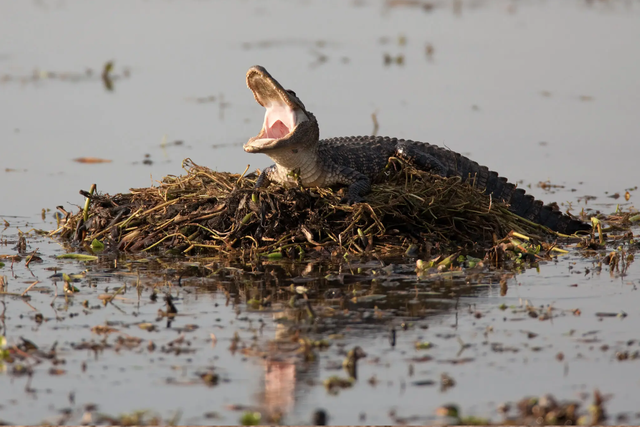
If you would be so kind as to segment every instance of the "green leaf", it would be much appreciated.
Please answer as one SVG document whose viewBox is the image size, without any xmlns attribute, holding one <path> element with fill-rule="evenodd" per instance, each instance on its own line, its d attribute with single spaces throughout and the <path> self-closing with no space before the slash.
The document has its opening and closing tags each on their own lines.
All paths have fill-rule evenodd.
<svg viewBox="0 0 640 427">
<path fill-rule="evenodd" d="M 241 222 L 243 225 L 247 224 L 253 215 L 253 212 L 249 212 L 251 213 L 246 214 L 243 218 Z"/>
<path fill-rule="evenodd" d="M 261 420 L 261 414 L 258 412 L 254 412 L 246 411 L 242 416 L 239 422 L 243 425 L 259 425 Z"/>
<path fill-rule="evenodd" d="M 251 300 L 247 301 L 247 306 L 248 306 L 254 309 L 259 309 L 261 305 L 261 300 L 255 299 L 255 298 L 253 299 L 249 299 Z"/>
<path fill-rule="evenodd" d="M 267 259 L 273 260 L 277 260 L 282 258 L 282 253 L 280 252 L 272 252 L 267 255 Z"/>
<path fill-rule="evenodd" d="M 425 349 L 429 349 L 433 346 L 431 342 L 427 341 L 423 341 L 425 342 L 416 342 L 415 344 L 415 348 L 418 350 Z"/>
<path fill-rule="evenodd" d="M 98 260 L 98 257 L 93 255 L 79 254 L 74 253 L 70 253 L 68 254 L 64 254 L 56 256 L 57 259 L 74 259 L 82 261 L 91 261 Z"/>
<path fill-rule="evenodd" d="M 105 248 L 104 244 L 100 241 L 96 239 L 94 239 L 91 243 L 91 248 L 95 251 L 103 251 Z"/>
<path fill-rule="evenodd" d="M 453 254 L 447 257 L 443 260 L 438 263 L 438 267 L 447 268 L 451 265 L 452 261 L 456 258 L 456 254 Z"/>
</svg>

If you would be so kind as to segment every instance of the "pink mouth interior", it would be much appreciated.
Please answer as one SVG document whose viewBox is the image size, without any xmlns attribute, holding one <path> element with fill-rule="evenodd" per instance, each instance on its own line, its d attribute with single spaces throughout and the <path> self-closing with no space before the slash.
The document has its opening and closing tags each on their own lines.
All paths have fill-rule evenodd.
<svg viewBox="0 0 640 427">
<path fill-rule="evenodd" d="M 264 138 L 273 139 L 280 139 L 286 137 L 296 125 L 296 117 L 294 112 L 287 104 L 278 102 L 273 102 L 265 107 L 265 119 L 263 124 L 264 132 Z"/>
<path fill-rule="evenodd" d="M 288 127 L 280 120 L 276 120 L 275 122 L 266 128 L 266 138 L 272 138 L 277 139 L 282 138 L 287 135 L 290 131 Z"/>
</svg>

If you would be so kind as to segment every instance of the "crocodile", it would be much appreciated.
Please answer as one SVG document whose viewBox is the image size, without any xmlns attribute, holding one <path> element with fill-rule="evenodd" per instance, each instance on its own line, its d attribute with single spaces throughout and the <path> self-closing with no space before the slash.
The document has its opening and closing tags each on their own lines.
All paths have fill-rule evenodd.
<svg viewBox="0 0 640 427">
<path fill-rule="evenodd" d="M 512 213 L 561 233 L 571 234 L 592 229 L 589 225 L 561 212 L 557 207 L 544 204 L 493 171 L 464 156 L 449 149 L 428 143 L 381 136 L 355 136 L 319 139 L 319 126 L 314 114 L 308 111 L 295 92 L 286 89 L 261 66 L 253 66 L 247 72 L 246 81 L 256 100 L 266 111 L 262 127 L 258 135 L 249 139 L 244 145 L 244 150 L 249 153 L 265 153 L 276 163 L 264 169 L 256 181 L 255 188 L 267 187 L 271 182 L 288 185 L 300 184 L 305 187 L 324 187 L 347 186 L 346 200 L 349 204 L 363 202 L 371 187 L 372 180 L 386 167 L 391 157 L 403 159 L 419 169 L 445 177 L 458 176 L 494 199 L 504 202 Z"/>
</svg>

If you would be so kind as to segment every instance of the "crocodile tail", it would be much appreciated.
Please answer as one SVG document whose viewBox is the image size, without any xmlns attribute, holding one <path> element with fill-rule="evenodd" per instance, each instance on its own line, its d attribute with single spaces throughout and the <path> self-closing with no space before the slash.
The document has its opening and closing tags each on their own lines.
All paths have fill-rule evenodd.
<svg viewBox="0 0 640 427">
<path fill-rule="evenodd" d="M 434 157 L 447 167 L 449 176 L 459 176 L 487 194 L 491 195 L 493 199 L 499 200 L 508 204 L 510 211 L 524 218 L 563 234 L 573 234 L 579 231 L 586 231 L 591 230 L 591 226 L 568 215 L 563 213 L 556 207 L 545 205 L 541 201 L 526 193 L 524 189 L 518 188 L 496 172 L 489 169 L 466 157 L 447 149 L 429 144 L 426 148 L 428 154 Z"/>
<path fill-rule="evenodd" d="M 557 206 L 553 205 L 544 205 L 542 201 L 536 199 L 531 195 L 526 193 L 524 189 L 518 188 L 513 184 L 508 182 L 506 178 L 498 176 L 496 172 L 487 170 L 488 175 L 484 192 L 499 200 L 506 202 L 509 206 L 509 210 L 517 215 L 547 227 L 562 234 L 573 234 L 579 231 L 587 231 L 591 230 L 591 226 L 568 215 L 561 212 Z"/>
</svg>

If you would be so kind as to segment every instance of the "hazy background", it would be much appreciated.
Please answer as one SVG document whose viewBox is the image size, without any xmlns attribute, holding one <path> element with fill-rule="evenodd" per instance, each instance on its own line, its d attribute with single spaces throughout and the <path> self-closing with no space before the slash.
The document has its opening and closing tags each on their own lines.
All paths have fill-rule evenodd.
<svg viewBox="0 0 640 427">
<path fill-rule="evenodd" d="M 153 1 L 131 0 L 91 2 L 66 0 L 43 1 L 5 1 L 0 3 L 0 179 L 1 215 L 30 215 L 65 202 L 82 203 L 77 191 L 96 183 L 99 190 L 113 193 L 148 185 L 167 174 L 181 174 L 181 160 L 186 157 L 217 170 L 237 172 L 270 164 L 267 156 L 245 154 L 240 145 L 259 131 L 264 113 L 244 84 L 245 71 L 253 64 L 264 65 L 285 87 L 294 89 L 320 122 L 322 137 L 372 133 L 372 113 L 377 113 L 381 134 L 428 141 L 462 152 L 517 182 L 536 183 L 547 179 L 579 190 L 574 194 L 559 195 L 559 202 L 587 194 L 601 196 L 604 191 L 618 192 L 638 184 L 636 170 L 640 134 L 640 2 L 636 1 L 368 1 Z M 99 76 L 106 61 L 114 61 L 114 91 L 107 91 Z M 79 164 L 71 160 L 84 155 L 113 160 L 106 164 Z M 184 143 L 160 148 L 163 141 Z M 94 70 L 91 78 L 84 78 L 86 68 Z M 141 164 L 147 153 L 152 165 Z"/>
</svg>

